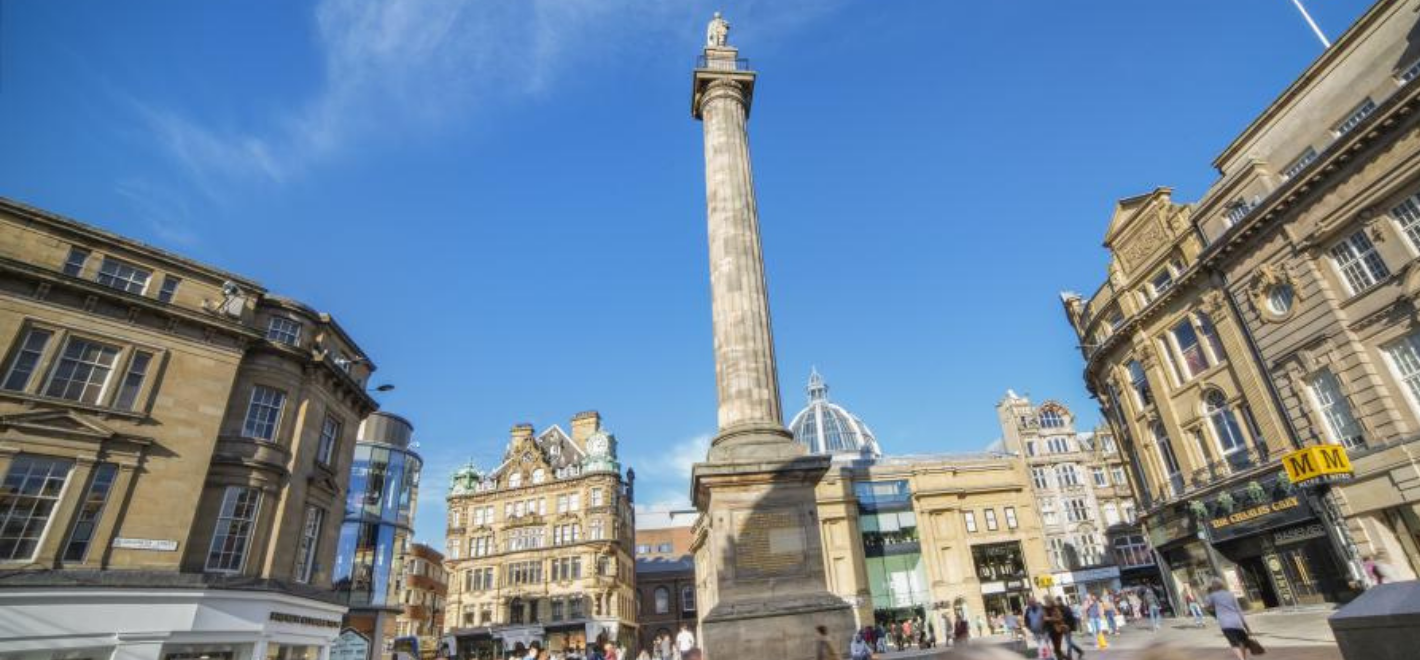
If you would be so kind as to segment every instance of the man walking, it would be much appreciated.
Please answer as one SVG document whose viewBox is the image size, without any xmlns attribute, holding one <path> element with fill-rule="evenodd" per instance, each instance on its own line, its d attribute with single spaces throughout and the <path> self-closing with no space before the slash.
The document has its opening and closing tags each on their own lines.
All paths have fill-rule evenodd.
<svg viewBox="0 0 1420 660">
<path fill-rule="evenodd" d="M 695 637 L 689 630 L 687 624 L 682 624 L 679 632 L 676 637 L 676 647 L 681 660 L 688 660 L 688 656 L 695 647 Z"/>
<path fill-rule="evenodd" d="M 1145 586 L 1141 588 L 1143 592 L 1143 605 L 1147 609 L 1152 629 L 1155 633 L 1161 628 L 1161 605 L 1159 599 L 1151 587 Z"/>
</svg>

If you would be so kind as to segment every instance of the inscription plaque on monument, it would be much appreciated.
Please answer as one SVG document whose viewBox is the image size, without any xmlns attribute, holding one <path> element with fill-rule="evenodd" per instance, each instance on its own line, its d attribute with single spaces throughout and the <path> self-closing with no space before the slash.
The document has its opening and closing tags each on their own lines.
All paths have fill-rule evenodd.
<svg viewBox="0 0 1420 660">
<path fill-rule="evenodd" d="M 757 511 L 736 515 L 735 564 L 737 577 L 770 577 L 788 575 L 798 572 L 802 567 L 806 545 L 802 526 L 794 512 Z"/>
</svg>

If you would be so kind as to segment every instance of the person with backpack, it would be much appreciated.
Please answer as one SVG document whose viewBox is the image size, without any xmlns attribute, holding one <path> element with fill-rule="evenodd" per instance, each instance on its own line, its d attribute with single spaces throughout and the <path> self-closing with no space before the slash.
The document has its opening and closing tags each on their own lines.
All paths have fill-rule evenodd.
<svg viewBox="0 0 1420 660">
<path fill-rule="evenodd" d="M 1079 646 L 1073 639 L 1073 635 L 1079 627 L 1079 618 L 1073 606 L 1064 603 L 1061 609 L 1062 617 L 1066 627 L 1062 637 L 1063 647 L 1068 657 L 1072 653 L 1074 658 L 1081 659 L 1085 656 L 1084 649 Z"/>
<path fill-rule="evenodd" d="M 1028 599 L 1028 604 L 1024 611 L 1025 627 L 1034 640 L 1036 649 L 1045 648 L 1048 644 L 1048 636 L 1046 632 L 1044 618 L 1045 614 L 1043 606 L 1033 596 Z"/>
</svg>

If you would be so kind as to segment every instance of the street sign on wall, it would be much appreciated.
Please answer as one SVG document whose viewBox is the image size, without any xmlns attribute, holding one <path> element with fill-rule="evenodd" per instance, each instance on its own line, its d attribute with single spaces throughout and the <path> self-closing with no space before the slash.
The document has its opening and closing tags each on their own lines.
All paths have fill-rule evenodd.
<svg viewBox="0 0 1420 660">
<path fill-rule="evenodd" d="M 1308 447 L 1285 454 L 1282 461 L 1291 484 L 1296 485 L 1317 482 L 1328 482 L 1342 480 L 1353 475 L 1353 470 L 1344 446 L 1327 444 Z"/>
</svg>

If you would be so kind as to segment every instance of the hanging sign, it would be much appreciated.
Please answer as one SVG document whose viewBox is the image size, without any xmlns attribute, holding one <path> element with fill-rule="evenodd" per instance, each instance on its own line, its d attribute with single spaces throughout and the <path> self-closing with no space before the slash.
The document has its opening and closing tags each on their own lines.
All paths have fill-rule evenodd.
<svg viewBox="0 0 1420 660">
<path fill-rule="evenodd" d="M 1327 444 L 1307 447 L 1287 454 L 1282 459 L 1288 478 L 1294 486 L 1308 483 L 1323 483 L 1343 480 L 1353 475 L 1353 469 L 1343 446 Z"/>
</svg>

